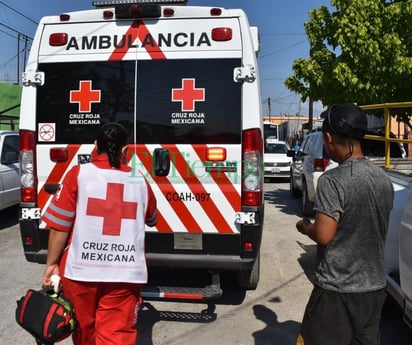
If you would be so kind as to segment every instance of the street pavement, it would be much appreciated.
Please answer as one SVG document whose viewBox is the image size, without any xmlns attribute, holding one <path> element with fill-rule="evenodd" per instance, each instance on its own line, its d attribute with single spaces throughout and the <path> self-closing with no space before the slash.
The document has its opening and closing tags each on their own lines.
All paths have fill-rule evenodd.
<svg viewBox="0 0 412 345">
<path fill-rule="evenodd" d="M 145 301 L 142 309 L 139 314 L 139 345 L 295 345 L 304 309 L 311 290 L 310 277 L 315 266 L 316 247 L 313 242 L 296 231 L 295 224 L 300 216 L 300 200 L 291 198 L 288 183 L 284 181 L 276 181 L 272 183 L 265 183 L 265 219 L 261 258 L 261 272 L 258 288 L 252 292 L 236 289 L 233 276 L 229 274 L 222 277 L 222 285 L 225 293 L 221 299 L 208 303 L 184 303 L 153 301 Z M 26 261 L 23 254 L 17 219 L 17 207 L 0 212 L 0 345 L 35 345 L 33 338 L 16 324 L 14 317 L 16 302 L 29 288 L 40 288 L 42 274 L 44 266 Z M 399 310 L 390 302 L 385 307 L 382 322 L 382 345 L 410 345 L 412 337 L 412 331 L 403 323 Z M 191 273 L 182 277 L 192 284 L 203 277 Z M 176 274 L 170 272 L 166 279 L 176 279 Z M 59 344 L 66 345 L 71 344 L 71 340 L 67 339 Z"/>
</svg>

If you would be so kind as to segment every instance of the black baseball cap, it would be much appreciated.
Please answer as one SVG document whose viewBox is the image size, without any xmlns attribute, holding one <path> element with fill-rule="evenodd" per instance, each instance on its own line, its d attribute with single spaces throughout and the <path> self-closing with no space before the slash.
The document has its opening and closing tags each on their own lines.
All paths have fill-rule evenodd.
<svg viewBox="0 0 412 345">
<path fill-rule="evenodd" d="M 367 127 L 367 115 L 362 109 L 355 105 L 351 103 L 347 103 L 345 104 L 336 104 L 331 106 L 325 111 L 321 113 L 320 117 L 328 121 L 330 127 L 332 131 L 338 134 L 360 140 L 364 137 Z"/>
</svg>

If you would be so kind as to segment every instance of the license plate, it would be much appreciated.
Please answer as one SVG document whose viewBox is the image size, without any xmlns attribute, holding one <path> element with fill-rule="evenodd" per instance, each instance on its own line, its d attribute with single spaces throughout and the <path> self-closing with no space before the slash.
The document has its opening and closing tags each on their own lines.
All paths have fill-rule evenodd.
<svg viewBox="0 0 412 345">
<path fill-rule="evenodd" d="M 174 236 L 174 249 L 189 250 L 203 250 L 202 234 L 188 233 L 175 233 Z"/>
</svg>

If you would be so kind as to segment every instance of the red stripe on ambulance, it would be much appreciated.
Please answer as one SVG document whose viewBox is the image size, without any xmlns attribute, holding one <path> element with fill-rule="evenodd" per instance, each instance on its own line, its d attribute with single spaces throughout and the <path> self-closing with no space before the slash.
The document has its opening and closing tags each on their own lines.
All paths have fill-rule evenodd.
<svg viewBox="0 0 412 345">
<path fill-rule="evenodd" d="M 130 48 L 126 45 L 128 44 L 123 44 L 127 37 L 131 37 L 131 41 L 135 41 L 137 37 L 142 43 L 146 36 L 150 33 L 143 21 L 138 21 L 134 21 L 127 31 L 125 35 L 123 40 L 119 44 L 122 48 L 116 48 L 110 57 L 109 56 L 109 61 L 122 60 L 126 54 Z M 145 49 L 152 59 L 156 59 L 160 60 L 162 59 L 166 59 L 166 57 L 158 45 L 157 42 L 153 41 L 153 45 L 145 45 Z"/>
<path fill-rule="evenodd" d="M 158 176 L 154 176 L 152 169 L 152 156 L 148 149 L 143 145 L 138 145 L 137 155 L 147 171 L 150 173 L 163 195 L 165 195 L 170 192 L 176 193 L 176 190 L 166 177 Z M 199 233 L 203 231 L 185 204 L 182 200 L 178 200 L 170 203 L 171 206 L 180 219 L 184 224 L 186 228 L 189 232 L 195 232 Z M 172 230 L 169 225 L 167 228 L 163 228 L 161 223 L 158 222 L 156 228 L 160 231 L 164 231 L 171 232 Z M 159 209 L 159 213 L 161 214 L 162 210 Z"/>
<path fill-rule="evenodd" d="M 198 193 L 202 193 L 207 194 L 207 192 L 203 186 L 201 182 L 196 176 L 187 162 L 181 154 L 176 145 L 162 145 L 163 148 L 168 149 L 170 153 L 173 158 L 172 160 L 179 173 L 190 189 L 194 194 Z M 233 230 L 218 208 L 214 202 L 212 198 L 207 202 L 203 203 L 199 203 L 210 219 L 220 234 L 221 233 L 233 233 Z"/>
<path fill-rule="evenodd" d="M 241 198 L 239 192 L 235 188 L 232 182 L 225 173 L 217 172 L 211 172 L 210 174 L 213 179 L 216 183 L 216 184 L 220 189 L 235 211 L 240 211 L 241 207 Z M 207 147 L 206 145 L 192 145 L 194 150 L 202 161 L 205 162 L 206 160 L 205 154 Z"/>
<path fill-rule="evenodd" d="M 67 149 L 69 154 L 69 158 L 64 162 L 62 162 L 55 164 L 52 170 L 48 176 L 47 179 L 41 188 L 38 194 L 38 207 L 43 208 L 46 204 L 48 200 L 52 195 L 45 191 L 45 184 L 57 184 L 61 183 L 61 181 L 69 166 L 79 149 L 81 145 L 67 145 Z"/>
</svg>

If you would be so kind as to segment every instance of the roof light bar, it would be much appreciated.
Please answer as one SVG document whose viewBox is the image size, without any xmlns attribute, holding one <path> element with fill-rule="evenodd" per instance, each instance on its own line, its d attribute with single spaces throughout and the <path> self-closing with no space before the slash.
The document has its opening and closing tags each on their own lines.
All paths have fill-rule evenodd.
<svg viewBox="0 0 412 345">
<path fill-rule="evenodd" d="M 136 4 L 149 4 L 170 5 L 184 5 L 186 4 L 188 0 L 114 0 L 110 1 L 93 1 L 91 4 L 97 8 L 107 7 L 119 5 Z"/>
</svg>

